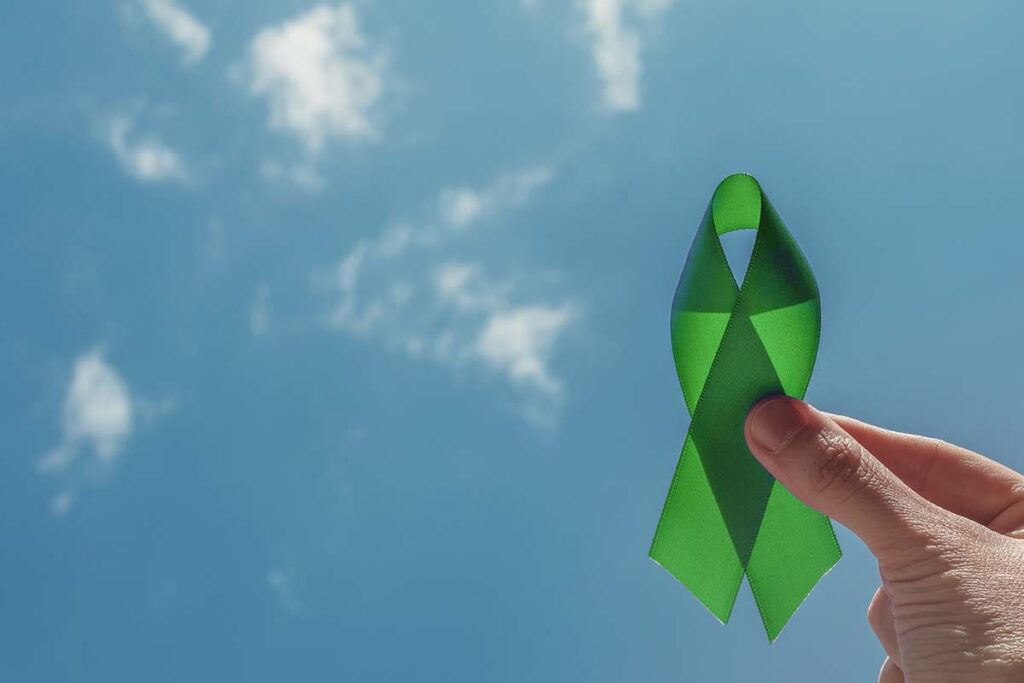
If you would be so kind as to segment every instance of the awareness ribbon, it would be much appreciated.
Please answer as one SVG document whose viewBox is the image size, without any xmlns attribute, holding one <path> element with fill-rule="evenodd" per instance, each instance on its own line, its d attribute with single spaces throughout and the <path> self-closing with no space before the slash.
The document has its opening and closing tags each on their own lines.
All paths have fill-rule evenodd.
<svg viewBox="0 0 1024 683">
<path fill-rule="evenodd" d="M 770 641 L 774 640 L 816 583 L 842 556 L 829 519 L 801 503 L 755 460 L 743 439 L 746 413 L 761 397 L 780 394 L 803 398 L 814 364 L 820 334 L 820 304 L 817 285 L 808 263 L 754 177 L 739 173 L 724 179 L 716 190 L 691 247 L 672 303 L 671 334 L 674 360 L 691 422 L 650 550 L 650 557 L 677 578 L 724 624 L 729 618 L 745 573 Z M 721 234 L 740 229 L 756 229 L 754 246 L 742 285 L 737 287 L 720 241 Z"/>
</svg>

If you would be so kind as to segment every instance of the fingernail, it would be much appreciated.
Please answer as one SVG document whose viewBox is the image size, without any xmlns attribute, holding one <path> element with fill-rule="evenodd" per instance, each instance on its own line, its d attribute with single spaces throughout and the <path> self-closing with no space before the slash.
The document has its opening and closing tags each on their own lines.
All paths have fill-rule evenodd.
<svg viewBox="0 0 1024 683">
<path fill-rule="evenodd" d="M 748 417 L 748 433 L 751 441 L 759 447 L 773 453 L 779 450 L 806 425 L 804 413 L 800 410 L 801 402 L 784 397 L 773 397 L 757 403 Z"/>
</svg>

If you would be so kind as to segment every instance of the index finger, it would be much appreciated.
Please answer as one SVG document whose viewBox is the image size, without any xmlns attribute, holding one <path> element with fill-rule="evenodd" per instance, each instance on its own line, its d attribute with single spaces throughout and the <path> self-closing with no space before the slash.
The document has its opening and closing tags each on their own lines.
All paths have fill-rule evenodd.
<svg viewBox="0 0 1024 683">
<path fill-rule="evenodd" d="M 833 419 L 848 433 L 870 451 L 891 471 L 924 498 L 952 512 L 1004 533 L 1024 520 L 1024 476 L 1007 467 L 967 449 L 937 439 L 891 431 L 844 416 L 832 415 Z"/>
</svg>

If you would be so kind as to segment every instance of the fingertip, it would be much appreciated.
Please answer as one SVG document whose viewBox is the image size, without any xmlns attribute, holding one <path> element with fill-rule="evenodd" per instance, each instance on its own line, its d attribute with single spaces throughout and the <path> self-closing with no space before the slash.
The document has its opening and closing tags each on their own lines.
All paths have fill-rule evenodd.
<svg viewBox="0 0 1024 683">
<path fill-rule="evenodd" d="M 781 449 L 800 431 L 808 424 L 813 410 L 807 403 L 791 397 L 778 395 L 762 399 L 756 403 L 748 413 L 744 425 L 744 434 L 748 445 L 755 455 L 763 456 L 776 453 Z"/>
</svg>

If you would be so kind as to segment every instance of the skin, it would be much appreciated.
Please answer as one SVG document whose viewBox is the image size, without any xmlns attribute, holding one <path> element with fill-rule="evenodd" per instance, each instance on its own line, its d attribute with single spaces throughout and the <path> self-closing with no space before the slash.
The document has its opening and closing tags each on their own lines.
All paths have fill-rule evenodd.
<svg viewBox="0 0 1024 683">
<path fill-rule="evenodd" d="M 746 419 L 745 435 L 752 452 L 767 470 L 805 503 L 837 520 L 861 538 L 878 561 L 881 583 L 868 608 L 868 621 L 887 655 L 879 675 L 879 683 L 999 683 L 1024 680 L 1024 476 L 974 452 L 934 439 L 891 432 L 845 417 L 825 414 L 796 399 L 773 396 L 756 404 Z"/>
</svg>

